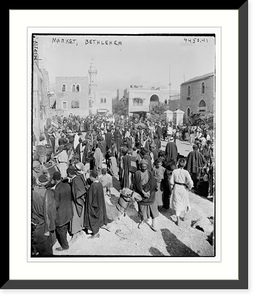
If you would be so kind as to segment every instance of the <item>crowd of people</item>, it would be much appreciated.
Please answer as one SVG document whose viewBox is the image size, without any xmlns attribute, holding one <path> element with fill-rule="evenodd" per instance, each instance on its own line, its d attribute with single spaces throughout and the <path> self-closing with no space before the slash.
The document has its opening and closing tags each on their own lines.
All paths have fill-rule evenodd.
<svg viewBox="0 0 259 300">
<path fill-rule="evenodd" d="M 140 228 L 151 219 L 150 229 L 157 231 L 156 221 L 159 216 L 159 212 L 173 208 L 176 216 L 176 225 L 180 224 L 181 214 L 185 215 L 190 209 L 189 190 L 209 198 L 214 197 L 214 173 L 213 132 L 208 130 L 206 126 L 184 126 L 175 128 L 171 122 L 153 122 L 147 119 L 123 118 L 119 116 L 102 116 L 96 115 L 83 118 L 73 116 L 58 118 L 43 131 L 38 139 L 33 134 L 32 177 L 32 213 L 31 217 L 32 239 L 32 255 L 53 256 L 52 248 L 57 239 L 60 245 L 56 250 L 61 251 L 66 250 L 70 247 L 67 238 L 68 233 L 74 239 L 85 232 L 91 239 L 100 238 L 99 230 L 106 227 L 108 223 L 106 205 L 111 195 L 111 190 L 115 183 L 120 185 L 117 189 L 127 188 L 138 194 L 142 200 L 138 202 L 138 211 L 141 221 L 138 226 Z M 192 151 L 185 157 L 178 152 L 177 139 L 192 145 Z M 162 141 L 166 142 L 165 150 L 162 146 Z"/>
</svg>

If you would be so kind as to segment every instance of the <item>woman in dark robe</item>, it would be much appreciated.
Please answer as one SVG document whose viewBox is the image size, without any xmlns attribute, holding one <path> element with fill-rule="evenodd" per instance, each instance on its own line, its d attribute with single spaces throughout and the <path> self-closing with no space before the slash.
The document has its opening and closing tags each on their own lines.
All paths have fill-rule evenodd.
<svg viewBox="0 0 259 300">
<path fill-rule="evenodd" d="M 134 181 L 134 191 L 138 193 L 142 197 L 142 201 L 138 202 L 141 219 L 141 223 L 139 225 L 139 229 L 144 223 L 148 224 L 147 222 L 150 217 L 152 220 L 150 227 L 153 231 L 157 231 L 155 224 L 155 221 L 159 214 L 156 202 L 155 194 L 157 188 L 157 184 L 152 172 L 147 169 L 148 165 L 147 161 L 143 159 L 140 162 L 140 170 L 136 171 Z"/>
<path fill-rule="evenodd" d="M 98 179 L 98 173 L 95 171 L 91 171 L 90 178 L 92 182 L 90 188 L 88 192 L 86 201 L 85 212 L 84 225 L 87 230 L 92 232 L 92 235 L 88 238 L 100 238 L 99 230 L 102 226 L 107 225 L 108 221 L 106 210 L 104 194 L 103 187 L 101 183 Z"/>
</svg>

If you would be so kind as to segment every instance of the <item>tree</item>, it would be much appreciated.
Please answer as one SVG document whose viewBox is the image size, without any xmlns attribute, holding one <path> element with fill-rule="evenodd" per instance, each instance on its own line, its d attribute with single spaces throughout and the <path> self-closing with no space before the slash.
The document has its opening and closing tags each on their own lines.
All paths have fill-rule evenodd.
<svg viewBox="0 0 259 300">
<path fill-rule="evenodd" d="M 188 117 L 186 117 L 186 124 L 192 126 L 201 126 L 205 125 L 208 129 L 213 129 L 214 127 L 214 115 L 211 113 L 206 114 L 202 113 L 190 113 L 192 114 Z"/>
<path fill-rule="evenodd" d="M 159 103 L 155 105 L 151 105 L 150 108 L 150 114 L 152 115 L 156 115 L 156 114 L 161 116 L 165 112 L 167 108 L 165 104 L 163 103 Z"/>
<path fill-rule="evenodd" d="M 125 116 L 127 113 L 128 103 L 128 99 L 123 97 L 123 98 L 119 99 L 121 100 L 114 104 L 113 105 L 113 112 L 114 114 L 123 115 Z"/>
</svg>

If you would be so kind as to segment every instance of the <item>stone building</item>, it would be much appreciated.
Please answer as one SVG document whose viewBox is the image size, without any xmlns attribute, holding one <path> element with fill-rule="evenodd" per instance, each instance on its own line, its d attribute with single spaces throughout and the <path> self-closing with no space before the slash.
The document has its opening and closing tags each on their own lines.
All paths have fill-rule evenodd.
<svg viewBox="0 0 259 300">
<path fill-rule="evenodd" d="M 40 67 L 36 58 L 33 63 L 33 71 L 32 94 L 32 130 L 35 135 L 36 139 L 39 140 L 40 134 L 44 132 L 44 128 L 46 127 L 47 120 L 49 116 L 50 101 L 49 84 L 49 77 L 48 73 L 45 69 Z"/>
<path fill-rule="evenodd" d="M 178 90 L 163 89 L 159 87 L 146 88 L 141 85 L 130 85 L 130 87 L 124 90 L 124 99 L 127 99 L 127 106 L 126 110 L 128 115 L 132 115 L 134 113 L 144 113 L 142 112 L 148 113 L 150 110 L 150 106 L 160 103 L 168 104 L 169 100 L 172 101 L 179 100 L 180 96 Z"/>
<path fill-rule="evenodd" d="M 199 113 L 199 112 L 207 114 L 208 113 L 213 113 L 215 110 L 215 73 L 209 73 L 204 75 L 196 77 L 182 83 L 180 87 L 180 109 L 185 112 L 186 116 L 190 116 L 191 113 Z"/>
<path fill-rule="evenodd" d="M 105 91 L 95 91 L 93 96 L 93 100 L 91 108 L 91 113 L 94 114 L 112 114 L 112 104 L 114 96 L 116 93 L 117 92 Z"/>
<path fill-rule="evenodd" d="M 70 113 L 71 114 L 82 117 L 85 117 L 89 115 L 89 105 L 88 92 L 89 94 L 88 85 L 88 77 L 56 77 L 56 111 L 60 114 L 68 117 Z"/>
</svg>

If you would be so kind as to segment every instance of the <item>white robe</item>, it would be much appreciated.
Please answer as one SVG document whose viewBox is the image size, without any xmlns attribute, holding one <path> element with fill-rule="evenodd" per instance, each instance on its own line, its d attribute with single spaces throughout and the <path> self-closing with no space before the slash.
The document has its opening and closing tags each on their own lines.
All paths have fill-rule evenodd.
<svg viewBox="0 0 259 300">
<path fill-rule="evenodd" d="M 80 136 L 77 134 L 76 133 L 74 137 L 74 141 L 73 146 L 75 150 L 78 144 L 79 144 L 79 140 Z"/>
<path fill-rule="evenodd" d="M 193 182 L 190 175 L 188 171 L 181 168 L 179 168 L 174 170 L 170 179 L 170 182 L 173 188 L 172 196 L 171 201 L 171 206 L 175 211 L 177 216 L 180 216 L 181 212 L 187 212 L 190 210 L 189 195 L 189 191 L 193 186 Z M 187 186 L 177 184 L 175 183 L 183 183 Z"/>
<path fill-rule="evenodd" d="M 65 178 L 67 176 L 67 172 L 66 171 L 68 167 L 68 156 L 66 150 L 64 150 L 58 154 L 56 158 L 57 158 L 58 164 L 59 169 L 61 174 L 61 177 Z"/>
</svg>

